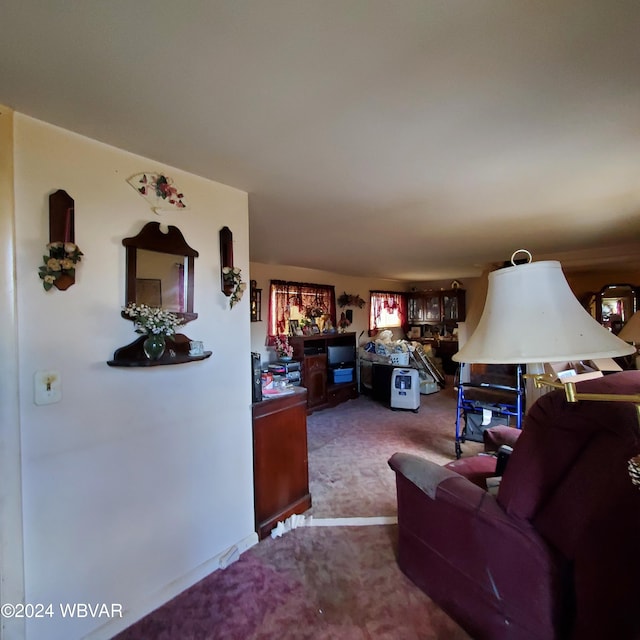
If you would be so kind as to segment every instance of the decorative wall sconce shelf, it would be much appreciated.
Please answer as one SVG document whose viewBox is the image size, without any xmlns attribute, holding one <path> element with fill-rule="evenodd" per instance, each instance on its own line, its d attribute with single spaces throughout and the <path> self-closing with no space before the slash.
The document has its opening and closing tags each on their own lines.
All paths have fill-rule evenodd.
<svg viewBox="0 0 640 640">
<path fill-rule="evenodd" d="M 75 209 L 74 199 L 62 189 L 58 189 L 57 191 L 49 195 L 49 241 L 47 248 L 50 254 L 43 256 L 44 264 L 39 267 L 39 276 L 43 281 L 44 291 L 49 291 L 54 287 L 61 291 L 65 291 L 75 283 L 75 271 L 76 263 L 80 262 L 83 254 L 75 243 L 75 229 L 74 225 Z"/>
<path fill-rule="evenodd" d="M 108 366 L 119 367 L 145 367 L 180 364 L 204 360 L 212 355 L 212 351 L 205 351 L 199 355 L 189 355 L 190 347 L 190 339 L 182 334 L 176 334 L 171 339 L 167 337 L 165 352 L 158 360 L 151 360 L 145 355 L 143 344 L 147 336 L 143 335 L 133 342 L 116 350 L 112 360 L 107 361 Z"/>
<path fill-rule="evenodd" d="M 251 322 L 258 322 L 262 320 L 261 315 L 261 307 L 262 303 L 261 299 L 262 293 L 262 289 L 257 288 L 257 284 L 256 280 L 250 280 L 250 316 Z"/>
<path fill-rule="evenodd" d="M 233 284 L 225 279 L 222 269 L 226 267 L 233 269 L 233 236 L 231 230 L 225 226 L 219 231 L 220 253 L 221 279 L 221 290 L 226 296 L 230 296 L 233 291 Z"/>
</svg>

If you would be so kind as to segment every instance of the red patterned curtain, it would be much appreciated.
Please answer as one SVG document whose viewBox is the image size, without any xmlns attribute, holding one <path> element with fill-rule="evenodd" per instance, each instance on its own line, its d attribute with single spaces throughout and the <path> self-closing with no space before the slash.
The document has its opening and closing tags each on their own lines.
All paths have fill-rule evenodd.
<svg viewBox="0 0 640 640">
<path fill-rule="evenodd" d="M 289 309 L 291 305 L 298 306 L 302 314 L 308 317 L 328 314 L 334 327 L 336 324 L 335 286 L 275 280 L 272 280 L 270 285 L 268 331 L 270 337 L 288 333 Z"/>
<path fill-rule="evenodd" d="M 397 324 L 391 324 L 385 326 L 399 326 L 406 330 L 407 328 L 407 297 L 406 293 L 399 292 L 379 291 L 370 291 L 370 320 L 369 327 L 370 331 L 375 332 L 380 328 L 384 328 L 381 324 L 383 316 L 388 317 L 387 314 L 394 314 L 397 318 Z"/>
</svg>

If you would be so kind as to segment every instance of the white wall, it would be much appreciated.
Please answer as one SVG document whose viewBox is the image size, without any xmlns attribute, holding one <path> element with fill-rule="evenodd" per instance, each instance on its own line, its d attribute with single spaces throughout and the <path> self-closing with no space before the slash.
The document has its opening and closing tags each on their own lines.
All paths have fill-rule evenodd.
<svg viewBox="0 0 640 640">
<path fill-rule="evenodd" d="M 338 320 L 341 312 L 349 309 L 353 310 L 353 324 L 346 330 L 356 332 L 356 339 L 363 333 L 360 342 L 367 340 L 367 332 L 369 328 L 369 290 L 402 291 L 407 291 L 406 283 L 383 279 L 372 279 L 347 276 L 325 271 L 296 267 L 251 262 L 250 267 L 251 279 L 256 280 L 256 287 L 262 289 L 262 321 L 251 323 L 251 350 L 261 354 L 262 363 L 276 360 L 274 349 L 266 347 L 268 316 L 269 294 L 270 280 L 285 280 L 297 282 L 309 282 L 317 284 L 333 285 L 335 289 L 336 299 L 343 293 L 354 295 L 358 294 L 366 303 L 363 308 L 353 307 L 342 308 L 336 305 Z M 402 337 L 398 331 L 398 338 Z"/>
<path fill-rule="evenodd" d="M 243 549 L 254 543 L 249 359 L 250 343 L 248 295 L 232 311 L 220 289 L 218 231 L 226 224 L 234 233 L 234 259 L 249 279 L 247 194 L 28 118 L 15 113 L 15 206 L 20 413 L 26 602 L 37 603 L 122 603 L 126 620 L 52 618 L 27 621 L 27 638 L 47 640 L 110 636 L 216 567 L 220 554 L 236 543 Z M 121 239 L 137 234 L 146 222 L 154 220 L 179 227 L 189 245 L 201 253 L 195 262 L 195 310 L 200 316 L 182 331 L 191 338 L 201 340 L 214 356 L 202 362 L 147 368 L 113 368 L 106 365 L 115 349 L 136 339 L 132 323 L 119 317 L 125 297 L 125 252 Z M 61 187 L 75 199 L 75 239 L 85 255 L 77 270 L 76 284 L 66 291 L 44 291 L 37 273 L 48 238 L 48 195 Z M 161 171 L 173 177 L 191 205 L 189 210 L 157 216 L 125 180 L 141 171 Z M 33 373 L 46 368 L 61 372 L 62 402 L 38 407 L 33 402 Z"/>
<path fill-rule="evenodd" d="M 13 179 L 13 112 L 0 105 L 0 236 L 3 278 L 0 282 L 1 299 L 0 304 L 0 603 L 22 602 L 24 598 L 24 581 L 23 558 L 20 436 L 18 390 L 18 364 L 16 291 L 14 274 L 15 262 Z M 0 638 L 24 638 L 24 619 L 0 615 Z"/>
</svg>

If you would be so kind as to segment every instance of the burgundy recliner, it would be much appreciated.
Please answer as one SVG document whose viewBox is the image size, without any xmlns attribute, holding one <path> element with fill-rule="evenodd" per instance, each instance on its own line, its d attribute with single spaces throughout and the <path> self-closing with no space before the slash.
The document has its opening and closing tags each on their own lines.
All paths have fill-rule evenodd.
<svg viewBox="0 0 640 640">
<path fill-rule="evenodd" d="M 631 484 L 627 461 L 640 453 L 640 429 L 635 405 L 629 403 L 585 401 L 570 405 L 561 389 L 542 396 L 527 413 L 496 497 L 458 473 L 410 454 L 396 453 L 388 462 L 396 474 L 398 503 L 399 565 L 403 572 L 477 640 L 601 640 L 605 638 L 640 639 L 640 616 L 637 603 L 640 596 L 640 488 Z M 580 393 L 640 394 L 640 371 L 626 371 L 577 384 Z"/>
</svg>

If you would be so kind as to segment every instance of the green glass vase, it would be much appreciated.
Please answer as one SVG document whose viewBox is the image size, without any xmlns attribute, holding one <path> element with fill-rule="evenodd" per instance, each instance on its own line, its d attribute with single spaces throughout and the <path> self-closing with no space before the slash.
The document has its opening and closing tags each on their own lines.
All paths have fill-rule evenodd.
<svg viewBox="0 0 640 640">
<path fill-rule="evenodd" d="M 149 334 L 143 343 L 143 347 L 146 357 L 151 360 L 157 360 L 162 357 L 165 350 L 165 336 L 162 334 Z"/>
</svg>

